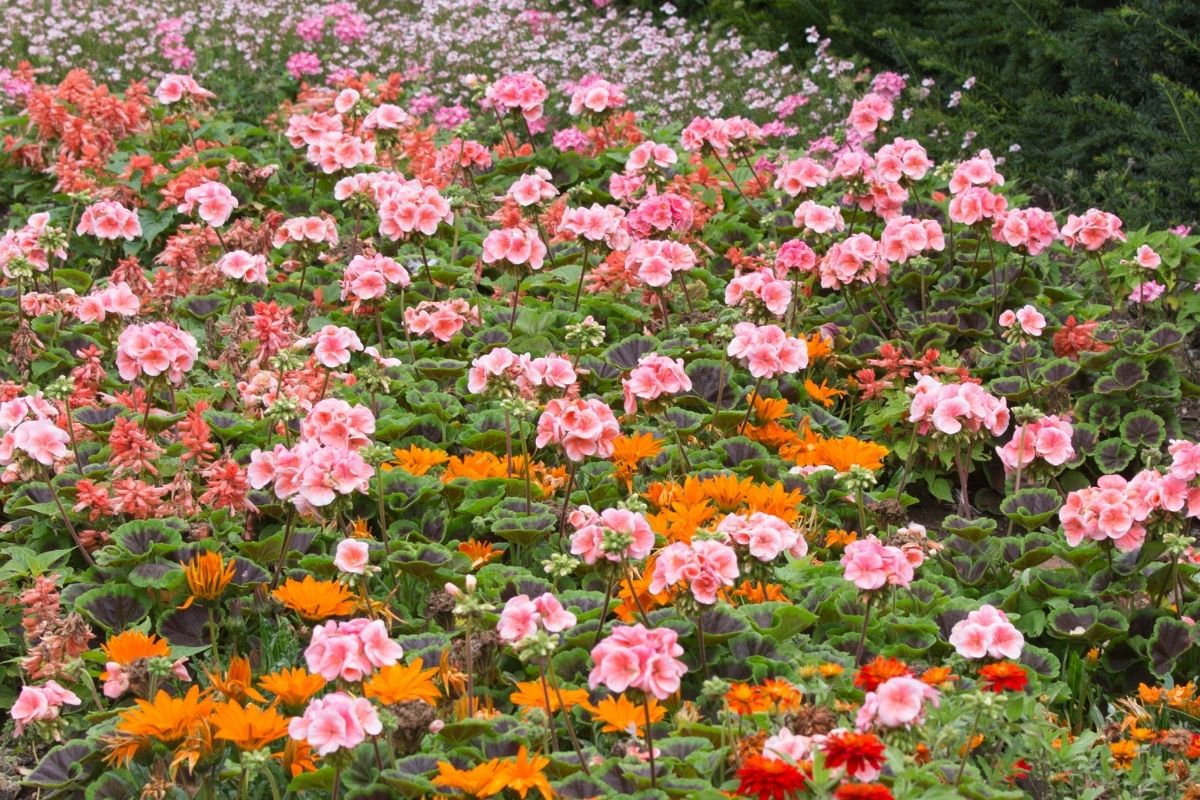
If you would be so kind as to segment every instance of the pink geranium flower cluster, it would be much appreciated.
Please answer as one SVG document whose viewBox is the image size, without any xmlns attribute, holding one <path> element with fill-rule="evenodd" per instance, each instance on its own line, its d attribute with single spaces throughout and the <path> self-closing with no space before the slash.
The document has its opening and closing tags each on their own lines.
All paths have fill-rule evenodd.
<svg viewBox="0 0 1200 800">
<path fill-rule="evenodd" d="M 1072 214 L 1068 216 L 1068 221 L 1061 229 L 1062 239 L 1072 250 L 1081 244 L 1088 251 L 1097 251 L 1110 242 L 1126 242 L 1126 236 L 1121 230 L 1122 220 L 1114 214 L 1093 208 L 1081 216 Z"/>
<path fill-rule="evenodd" d="M 216 265 L 220 272 L 228 277 L 248 283 L 267 284 L 267 274 L 268 264 L 265 256 L 252 254 L 244 250 L 233 250 L 219 257 Z"/>
<path fill-rule="evenodd" d="M 131 241 L 142 235 L 142 228 L 137 214 L 114 201 L 100 201 L 85 208 L 76 229 L 77 235 L 93 235 L 102 240 L 112 240 L 121 239 Z"/>
<path fill-rule="evenodd" d="M 761 127 L 740 115 L 728 118 L 695 117 L 681 132 L 681 145 L 688 152 L 702 151 L 707 148 L 720 156 L 727 156 L 732 149 L 744 148 L 760 141 L 763 135 Z"/>
<path fill-rule="evenodd" d="M 547 592 L 532 600 L 525 594 L 516 595 L 508 600 L 501 612 L 497 627 L 497 633 L 501 640 L 509 644 L 518 644 L 541 628 L 550 633 L 557 633 L 574 627 L 576 623 L 576 616 L 564 608 L 559 600 L 552 594 Z"/>
<path fill-rule="evenodd" d="M 551 182 L 552 176 L 546 168 L 538 167 L 533 172 L 522 175 L 507 190 L 506 195 L 511 198 L 521 207 L 528 207 L 540 204 L 555 197 L 559 194 L 558 190 Z"/>
<path fill-rule="evenodd" d="M 290 242 L 302 244 L 327 244 L 331 246 L 336 245 L 339 240 L 336 224 L 332 218 L 319 216 L 289 218 L 275 231 L 272 241 L 273 247 L 279 248 Z"/>
<path fill-rule="evenodd" d="M 167 74 L 161 81 L 155 91 L 155 97 L 162 105 L 167 105 L 182 101 L 199 102 L 214 98 L 215 94 L 205 89 L 193 78 L 189 75 L 177 74 Z"/>
<path fill-rule="evenodd" d="M 830 180 L 829 170 L 811 158 L 803 157 L 793 160 L 785 160 L 781 165 L 776 175 L 774 187 L 780 189 L 791 197 L 795 197 L 810 190 L 826 186 Z"/>
<path fill-rule="evenodd" d="M 547 248 L 536 231 L 526 226 L 519 226 L 490 231 L 482 243 L 482 259 L 485 264 L 503 262 L 515 266 L 528 265 L 531 270 L 540 270 L 547 254 Z"/>
<path fill-rule="evenodd" d="M 638 623 L 632 626 L 615 626 L 608 637 L 601 641 L 591 652 L 593 667 L 589 675 L 589 686 L 593 688 L 602 684 L 616 694 L 631 688 L 639 690 L 662 701 L 678 691 L 681 679 L 688 667 L 678 658 L 685 652 L 678 642 L 678 632 L 668 628 L 649 629 Z"/>
<path fill-rule="evenodd" d="M 141 301 L 126 283 L 122 281 L 94 291 L 78 300 L 71 310 L 81 322 L 104 322 L 108 315 L 124 317 L 134 317 L 140 312 Z"/>
<path fill-rule="evenodd" d="M 494 386 L 493 379 L 501 378 L 501 383 L 510 382 L 519 392 L 528 396 L 538 387 L 547 386 L 559 389 L 567 389 L 576 383 L 577 376 L 570 359 L 555 355 L 534 358 L 529 354 L 517 354 L 505 347 L 498 347 L 474 359 L 468 371 L 468 391 L 479 395 Z"/>
<path fill-rule="evenodd" d="M 892 263 L 902 263 L 926 251 L 941 251 L 945 249 L 945 241 L 943 232 L 938 222 L 929 219 L 921 220 L 905 216 L 896 216 L 888 221 L 881 235 L 880 248 L 882 257 Z"/>
<path fill-rule="evenodd" d="M 341 283 L 341 299 L 351 299 L 353 309 L 357 310 L 362 303 L 372 300 L 382 299 L 386 294 L 389 286 L 408 287 L 411 283 L 411 278 L 407 270 L 392 258 L 377 253 L 373 255 L 357 255 L 352 258 L 344 271 Z"/>
<path fill-rule="evenodd" d="M 692 390 L 692 381 L 686 373 L 682 359 L 673 359 L 650 352 L 640 358 L 638 364 L 622 382 L 624 397 L 624 409 L 627 414 L 635 414 L 637 410 L 637 399 L 653 402 L 664 396 L 677 394 Z"/>
<path fill-rule="evenodd" d="M 415 180 L 389 180 L 377 182 L 375 189 L 380 224 L 378 233 L 392 240 L 405 239 L 413 233 L 420 233 L 428 236 L 435 234 L 440 223 L 453 223 L 454 215 L 449 203 L 435 187 Z"/>
<path fill-rule="evenodd" d="M 884 544 L 872 535 L 850 543 L 845 548 L 840 562 L 843 568 L 843 577 L 862 591 L 873 591 L 888 585 L 907 587 L 914 578 L 915 568 L 920 566 L 924 558 L 923 552 L 919 546 L 899 547 Z"/>
<path fill-rule="evenodd" d="M 746 321 L 734 326 L 734 336 L 727 348 L 728 356 L 746 360 L 751 376 L 768 379 L 784 374 L 793 374 L 808 366 L 808 351 L 806 341 L 789 335 L 777 325 L 757 326 Z"/>
<path fill-rule="evenodd" d="M 876 178 L 882 182 L 896 183 L 906 178 L 913 181 L 921 181 L 934 165 L 923 146 L 917 141 L 896 136 L 892 143 L 880 147 L 874 155 L 874 169 Z"/>
<path fill-rule="evenodd" d="M 292 739 L 306 742 L 318 756 L 327 756 L 339 750 L 352 750 L 364 741 L 367 736 L 375 736 L 382 732 L 383 726 L 372 703 L 364 698 L 353 697 L 343 692 L 337 692 L 310 701 L 302 716 L 292 718 L 287 731 Z"/>
<path fill-rule="evenodd" d="M 591 565 L 602 559 L 616 563 L 644 559 L 652 552 L 655 542 L 655 536 L 648 522 L 641 513 L 619 508 L 610 508 L 598 513 L 589 506 L 585 505 L 573 510 L 568 520 L 576 530 L 571 537 L 571 553 L 581 557 L 586 564 Z M 613 541 L 618 538 L 627 539 L 628 543 L 622 548 L 616 548 Z M 619 537 L 610 537 L 615 533 Z"/>
<path fill-rule="evenodd" d="M 60 259 L 67 257 L 65 242 L 53 252 L 48 252 L 43 244 L 43 236 L 48 232 L 50 217 L 48 213 L 42 212 L 30 215 L 25 225 L 15 230 L 8 230 L 0 239 L 0 270 L 6 277 L 13 277 L 9 270 L 9 265 L 18 257 L 24 258 L 36 271 L 43 272 L 48 269 L 50 255 Z"/>
<path fill-rule="evenodd" d="M 891 101 L 882 95 L 874 92 L 870 92 L 854 102 L 849 115 L 848 123 L 860 137 L 866 137 L 875 132 L 879 127 L 880 123 L 891 120 L 894 114 L 894 107 Z"/>
<path fill-rule="evenodd" d="M 941 434 L 955 435 L 964 431 L 971 435 L 986 431 L 996 436 L 1001 435 L 1008 426 L 1010 415 L 1006 400 L 997 398 L 983 389 L 976 383 L 942 383 L 936 376 L 922 375 L 915 386 L 908 390 L 912 397 L 908 420 L 917 424 L 917 432 L 923 436 L 932 429 Z"/>
<path fill-rule="evenodd" d="M 623 86 L 611 82 L 595 75 L 589 75 L 576 84 L 571 93 L 568 112 L 572 116 L 578 116 L 586 112 L 597 115 L 624 107 L 627 101 Z"/>
<path fill-rule="evenodd" d="M 1046 325 L 1046 317 L 1032 305 L 1028 304 L 1017 310 L 1008 309 L 1001 313 L 998 319 L 999 324 L 1004 330 L 1005 339 L 1014 336 L 1018 327 L 1024 335 L 1032 337 L 1040 337 Z"/>
<path fill-rule="evenodd" d="M 646 141 L 639 144 L 631 150 L 625 164 L 625 175 L 630 176 L 639 175 L 650 170 L 651 166 L 655 169 L 660 171 L 667 170 L 678 162 L 678 154 L 668 145 L 651 141 Z"/>
<path fill-rule="evenodd" d="M 189 333 L 168 322 L 155 321 L 141 325 L 128 325 L 118 336 L 116 362 L 122 380 L 130 381 L 143 376 L 151 378 L 165 374 L 171 382 L 178 385 L 194 364 L 198 354 L 196 339 Z"/>
<path fill-rule="evenodd" d="M 745 305 L 760 306 L 777 318 L 785 315 L 792 301 L 791 281 L 778 279 L 770 269 L 762 269 L 737 275 L 727 284 L 725 292 L 725 304 L 732 307 Z"/>
<path fill-rule="evenodd" d="M 806 200 L 799 205 L 794 213 L 793 224 L 797 227 L 818 234 L 825 234 L 835 230 L 840 231 L 845 228 L 845 223 L 840 207 L 822 205 L 810 200 Z"/>
<path fill-rule="evenodd" d="M 1154 469 L 1143 470 L 1128 481 L 1120 475 L 1104 475 L 1099 478 L 1096 485 L 1069 493 L 1059 515 L 1068 543 L 1075 547 L 1085 539 L 1103 542 L 1110 539 L 1120 552 L 1131 552 L 1140 548 L 1146 537 L 1146 522 L 1155 511 L 1177 513 L 1186 509 L 1185 516 L 1200 519 L 1200 488 L 1189 485 L 1196 478 L 1195 461 L 1200 458 L 1198 445 L 1176 440 L 1171 443 L 1173 462 L 1166 475 Z"/>
<path fill-rule="evenodd" d="M 513 111 L 519 112 L 529 124 L 542 118 L 544 104 L 549 95 L 544 83 L 531 73 L 522 72 L 503 76 L 487 87 L 484 98 L 484 107 L 494 108 L 501 114 Z"/>
<path fill-rule="evenodd" d="M 626 223 L 629 231 L 634 237 L 645 238 L 658 233 L 686 233 L 692 228 L 694 220 L 694 212 L 691 200 L 670 191 L 662 194 L 654 193 L 640 200 L 627 216 Z"/>
<path fill-rule="evenodd" d="M 818 264 L 822 287 L 828 289 L 838 289 L 856 282 L 866 284 L 881 283 L 885 281 L 889 272 L 888 262 L 884 259 L 880 243 L 873 239 L 868 233 L 851 234 L 845 239 L 832 245 Z M 925 235 L 928 244 L 928 231 Z"/>
<path fill-rule="evenodd" d="M 902 676 L 891 678 L 881 684 L 873 691 L 867 693 L 856 717 L 856 727 L 862 732 L 876 727 L 895 728 L 910 728 L 924 721 L 927 702 L 937 708 L 940 703 L 940 695 L 937 690 L 916 678 Z"/>
<path fill-rule="evenodd" d="M 356 450 L 368 446 L 375 431 L 375 418 L 369 408 L 359 405 L 353 405 L 339 398 L 325 398 L 312 406 L 301 422 L 300 435 L 329 447 Z"/>
<path fill-rule="evenodd" d="M 52 722 L 58 719 L 63 705 L 80 705 L 82 700 L 73 692 L 66 689 L 52 679 L 41 686 L 23 686 L 17 699 L 8 712 L 14 723 L 14 736 L 20 736 L 26 727 L 33 723 Z M 57 741 L 61 741 L 61 736 L 56 732 L 53 737 Z"/>
<path fill-rule="evenodd" d="M 1072 442 L 1073 428 L 1069 419 L 1055 415 L 1047 415 L 1039 419 L 1016 427 L 1011 440 L 1005 446 L 995 449 L 1007 472 L 1028 467 L 1035 459 L 1040 458 L 1048 464 L 1057 467 L 1074 458 L 1075 454 Z"/>
<path fill-rule="evenodd" d="M 184 193 L 184 202 L 178 205 L 177 212 L 190 215 L 195 209 L 202 219 L 215 229 L 225 224 L 234 209 L 238 207 L 239 202 L 227 186 L 217 181 L 204 181 L 198 185 L 190 188 Z"/>
<path fill-rule="evenodd" d="M 345 622 L 329 621 L 314 627 L 304 655 L 309 671 L 320 675 L 328 681 L 341 680 L 351 682 L 359 682 L 380 668 L 396 664 L 403 655 L 403 648 L 390 638 L 383 620 L 356 618 Z"/>
<path fill-rule="evenodd" d="M 418 335 L 429 335 L 440 342 L 449 342 L 468 323 L 475 325 L 480 324 L 480 314 L 478 306 L 471 305 L 467 300 L 460 298 L 453 298 L 445 301 L 423 301 L 415 307 L 406 308 L 404 312 L 405 325 L 411 333 Z"/>
<path fill-rule="evenodd" d="M 598 243 L 602 242 L 611 250 L 627 250 L 630 245 L 630 235 L 625 220 L 625 213 L 621 208 L 612 205 L 602 206 L 595 203 L 588 207 L 570 207 L 565 210 L 557 230 L 560 235 L 566 234 L 584 238 L 589 242 Z"/>
<path fill-rule="evenodd" d="M 667 286 L 672 280 L 675 274 L 691 270 L 696 264 L 696 255 L 688 245 L 669 240 L 640 239 L 634 242 L 626 254 L 626 266 L 636 272 L 638 279 L 648 286 L 659 288 Z"/>
<path fill-rule="evenodd" d="M 555 398 L 548 403 L 538 421 L 536 444 L 540 449 L 553 442 L 562 446 L 568 458 L 573 461 L 581 461 L 590 456 L 605 458 L 612 456 L 614 440 L 620 435 L 619 425 L 612 411 L 603 401 L 593 398 Z"/>
<path fill-rule="evenodd" d="M 949 640 L 961 657 L 969 659 L 980 659 L 984 658 L 1017 660 L 1020 656 L 1024 645 L 1024 637 L 1010 621 L 1004 612 L 990 605 L 984 605 L 978 609 L 970 612 L 965 619 L 959 621 L 953 626 Z"/>
<path fill-rule="evenodd" d="M 994 216 L 991 234 L 994 240 L 1003 242 L 1012 247 L 1024 249 L 1030 256 L 1037 256 L 1053 245 L 1059 235 L 1059 228 L 1052 214 L 1039 208 L 1030 208 L 999 212 Z"/>
<path fill-rule="evenodd" d="M 659 552 L 656 558 L 649 591 L 656 594 L 678 584 L 686 584 L 696 602 L 706 605 L 716 603 L 718 592 L 725 588 L 733 586 L 739 574 L 736 552 L 725 542 L 714 539 L 694 539 L 690 543 L 676 542 L 669 545 Z"/>
<path fill-rule="evenodd" d="M 785 276 L 790 272 L 810 273 L 816 268 L 817 259 L 816 254 L 808 244 L 798 239 L 792 239 L 782 243 L 776 253 L 774 263 L 776 274 L 780 276 Z"/>
<path fill-rule="evenodd" d="M 716 530 L 740 546 L 745 547 L 752 556 L 765 563 L 773 562 L 780 554 L 785 552 L 795 558 L 803 558 L 808 552 L 807 542 L 799 532 L 784 520 L 771 514 L 757 511 L 749 514 L 729 514 L 717 525 Z"/>
<path fill-rule="evenodd" d="M 313 353 L 317 362 L 328 369 L 333 369 L 348 364 L 353 352 L 363 352 L 363 344 L 355 331 L 344 326 L 326 325 L 310 338 L 298 340 L 297 347 L 313 346 Z"/>
</svg>

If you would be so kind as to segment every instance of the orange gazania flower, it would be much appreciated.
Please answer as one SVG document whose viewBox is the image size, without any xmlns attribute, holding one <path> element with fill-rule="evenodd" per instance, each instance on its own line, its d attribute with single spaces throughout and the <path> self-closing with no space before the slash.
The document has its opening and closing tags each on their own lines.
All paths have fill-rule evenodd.
<svg viewBox="0 0 1200 800">
<path fill-rule="evenodd" d="M 141 659 L 170 656 L 170 646 L 166 641 L 153 634 L 148 634 L 135 630 L 128 630 L 110 637 L 101 647 L 107 661 L 115 662 L 123 666 L 128 666 Z"/>
<path fill-rule="evenodd" d="M 214 738 L 231 742 L 241 751 L 256 751 L 288 735 L 289 718 L 282 716 L 272 707 L 264 709 L 253 705 L 241 706 L 237 701 L 229 701 L 216 705 L 211 716 L 211 722 L 215 729 Z"/>
<path fill-rule="evenodd" d="M 142 747 L 157 743 L 167 744 L 183 743 L 197 735 L 199 728 L 207 727 L 207 720 L 214 707 L 213 700 L 202 697 L 198 686 L 192 686 L 183 698 L 175 698 L 160 689 L 152 700 L 136 699 L 134 707 L 123 712 L 114 728 L 114 733 L 105 740 L 109 750 L 106 760 L 112 763 L 127 764 Z"/>
<path fill-rule="evenodd" d="M 652 594 L 649 589 L 653 574 L 654 564 L 654 556 L 648 559 L 640 577 L 635 574 L 628 580 L 619 582 L 617 592 L 619 603 L 614 609 L 614 613 L 623 621 L 628 623 L 639 617 L 643 611 L 647 613 L 654 609 L 667 605 L 670 601 L 675 591 L 672 587 L 667 587 L 661 593 Z M 631 582 L 633 588 L 631 592 L 630 586 Z"/>
<path fill-rule="evenodd" d="M 810 399 L 826 408 L 831 408 L 838 397 L 845 396 L 848 392 L 836 388 L 828 387 L 827 380 L 822 380 L 820 386 L 810 379 L 805 379 L 804 384 L 807 394 Z"/>
<path fill-rule="evenodd" d="M 279 587 L 272 591 L 272 595 L 284 605 L 308 621 L 321 621 L 330 617 L 347 615 L 354 610 L 354 595 L 337 581 L 316 580 L 309 574 L 301 581 L 289 578 Z"/>
<path fill-rule="evenodd" d="M 699 487 L 705 497 L 713 503 L 720 512 L 728 513 L 737 510 L 743 503 L 746 490 L 753 484 L 753 480 L 748 478 L 741 478 L 731 473 L 722 473 L 699 481 Z"/>
<path fill-rule="evenodd" d="M 537 790 L 544 800 L 549 800 L 555 795 L 544 773 L 544 769 L 549 763 L 549 759 L 538 755 L 530 756 L 525 745 L 521 745 L 517 755 L 512 759 L 503 761 L 503 773 L 506 788 L 516 792 L 523 800 L 531 790 Z"/>
<path fill-rule="evenodd" d="M 628 699 L 623 694 L 615 697 L 610 696 L 603 699 L 590 708 L 593 722 L 603 722 L 602 733 L 621 733 L 637 737 L 642 736 L 647 708 L 652 722 L 657 722 L 665 718 L 665 708 L 653 697 L 649 697 L 645 704 L 636 704 Z"/>
<path fill-rule="evenodd" d="M 266 702 L 265 698 L 251 686 L 252 678 L 252 670 L 248 659 L 240 656 L 233 656 L 230 661 L 229 668 L 225 674 L 215 673 L 206 673 L 213 688 L 228 700 L 244 701 L 247 697 L 262 703 Z"/>
<path fill-rule="evenodd" d="M 438 672 L 438 668 L 423 669 L 423 660 L 417 657 L 410 665 L 396 664 L 382 668 L 371 677 L 363 686 L 365 695 L 385 705 L 392 705 L 415 700 L 419 700 L 434 706 L 441 694 L 434 684 L 433 676 Z"/>
<path fill-rule="evenodd" d="M 370 533 L 367 521 L 362 518 L 355 518 L 352 524 L 351 535 L 354 538 L 363 539 L 370 538 Z"/>
<path fill-rule="evenodd" d="M 492 543 L 481 541 L 472 538 L 458 544 L 457 550 L 471 559 L 472 570 L 480 567 L 501 556 L 504 552 L 493 547 Z"/>
<path fill-rule="evenodd" d="M 449 454 L 442 450 L 423 448 L 415 444 L 406 449 L 394 449 L 393 454 L 397 460 L 393 463 L 384 464 L 383 469 L 388 470 L 397 468 L 416 476 L 424 476 L 433 468 L 447 462 L 450 458 Z"/>
<path fill-rule="evenodd" d="M 818 672 L 823 678 L 830 679 L 836 677 L 844 672 L 844 667 L 838 663 L 830 662 L 825 662 L 818 666 Z"/>
<path fill-rule="evenodd" d="M 1009 661 L 1002 661 L 986 665 L 980 669 L 980 677 L 984 684 L 983 688 L 988 691 L 999 693 L 1007 691 L 1022 691 L 1028 683 L 1028 676 L 1026 670 L 1017 663 Z"/>
<path fill-rule="evenodd" d="M 770 602 L 790 602 L 784 593 L 780 585 L 760 582 L 755 583 L 748 580 L 745 580 L 729 593 L 730 597 L 742 600 L 746 603 L 751 604 Z"/>
<path fill-rule="evenodd" d="M 705 501 L 695 505 L 686 505 L 682 503 L 673 503 L 670 508 L 664 509 L 657 513 L 645 515 L 655 533 L 662 535 L 672 542 L 689 542 L 699 528 L 715 518 L 717 511 Z"/>
<path fill-rule="evenodd" d="M 779 452 L 781 456 L 794 462 L 799 466 L 828 466 L 839 472 L 848 472 L 854 465 L 870 470 L 882 469 L 883 464 L 882 460 L 890 451 L 884 446 L 850 436 L 835 438 L 828 438 L 813 434 L 810 439 L 799 445 L 788 445 L 780 448 Z"/>
<path fill-rule="evenodd" d="M 498 794 L 503 791 L 507 783 L 507 771 L 498 759 L 492 759 L 469 770 L 460 770 L 448 762 L 438 762 L 438 775 L 433 778 L 433 783 L 439 787 L 457 790 L 476 798 L 487 798 Z"/>
<path fill-rule="evenodd" d="M 303 705 L 312 697 L 326 686 L 326 681 L 322 676 L 310 673 L 304 668 L 285 668 L 261 677 L 259 683 L 260 687 L 276 696 L 277 701 L 283 705 L 295 707 Z"/>
<path fill-rule="evenodd" d="M 233 561 L 226 562 L 219 553 L 212 551 L 203 551 L 195 556 L 183 569 L 191 594 L 181 608 L 185 609 L 191 606 L 196 600 L 213 601 L 220 597 L 233 579 L 235 574 L 235 566 Z"/>
<path fill-rule="evenodd" d="M 861 667 L 855 677 L 853 685 L 868 692 L 873 691 L 882 683 L 894 677 L 911 677 L 913 673 L 906 663 L 894 658 L 877 657 Z"/>
<path fill-rule="evenodd" d="M 547 694 L 550 706 L 548 712 L 552 714 L 560 710 L 563 703 L 569 706 L 580 705 L 587 705 L 589 701 L 588 692 L 582 689 L 562 689 L 557 693 L 548 686 L 544 686 L 540 680 L 516 682 L 516 691 L 510 695 L 510 701 L 519 708 L 537 708 L 547 712 Z M 562 697 L 562 704 L 559 700 L 559 693 Z"/>
<path fill-rule="evenodd" d="M 777 516 L 789 523 L 794 523 L 799 517 L 799 505 L 804 501 L 804 495 L 800 490 L 786 490 L 781 482 L 770 484 L 752 483 L 747 489 L 744 501 L 747 510 L 752 512 L 756 511 Z"/>
</svg>

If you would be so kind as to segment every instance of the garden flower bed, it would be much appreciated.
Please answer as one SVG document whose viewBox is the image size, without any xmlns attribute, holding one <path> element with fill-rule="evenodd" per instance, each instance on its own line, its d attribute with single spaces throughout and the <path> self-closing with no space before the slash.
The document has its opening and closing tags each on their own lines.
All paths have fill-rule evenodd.
<svg viewBox="0 0 1200 800">
<path fill-rule="evenodd" d="M 987 150 L 934 164 L 909 113 L 924 97 L 920 79 L 862 70 L 817 50 L 811 72 L 736 96 L 772 57 L 688 55 L 673 82 L 648 44 L 713 41 L 683 23 L 653 29 L 647 18 L 509 3 L 485 13 L 448 3 L 414 26 L 345 4 L 265 15 L 313 49 L 290 51 L 232 25 L 225 50 L 164 4 L 138 19 L 157 50 L 78 56 L 30 32 L 23 50 L 48 68 L 8 64 L 0 201 L 8 219 L 0 247 L 0 617 L 0 697 L 16 739 L 0 758 L 13 797 L 342 797 L 1037 798 L 1200 797 L 1195 516 L 1200 515 L 1200 448 L 1186 402 L 1199 393 L 1191 368 L 1200 262 L 1189 231 L 1126 230 L 1120 209 L 1040 210 Z M 405 38 L 465 22 L 514 23 L 488 61 L 435 49 L 403 62 Z M 563 74 L 521 43 L 531 32 L 558 47 L 603 30 L 630 47 L 579 55 L 579 74 Z M 248 115 L 228 71 L 261 67 L 273 107 Z M 42 6 L 27 0 L 2 13 L 11 21 Z M 94 21 L 63 19 L 67 42 Z"/>
</svg>

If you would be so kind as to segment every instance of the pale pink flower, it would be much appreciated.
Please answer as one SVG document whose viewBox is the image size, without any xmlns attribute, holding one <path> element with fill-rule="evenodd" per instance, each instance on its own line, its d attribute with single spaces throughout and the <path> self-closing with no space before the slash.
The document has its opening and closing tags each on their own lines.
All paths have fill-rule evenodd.
<svg viewBox="0 0 1200 800">
<path fill-rule="evenodd" d="M 369 547 L 365 541 L 358 539 L 344 539 L 337 545 L 334 561 L 335 567 L 343 573 L 360 575 L 364 573 L 369 563 Z"/>
<path fill-rule="evenodd" d="M 344 692 L 338 692 L 310 701 L 302 716 L 292 718 L 289 724 L 289 734 L 292 739 L 307 742 L 319 756 L 327 756 L 339 750 L 351 750 L 363 742 L 367 736 L 377 735 L 383 731 L 382 724 L 374 707 L 368 699 L 352 697 Z"/>
</svg>

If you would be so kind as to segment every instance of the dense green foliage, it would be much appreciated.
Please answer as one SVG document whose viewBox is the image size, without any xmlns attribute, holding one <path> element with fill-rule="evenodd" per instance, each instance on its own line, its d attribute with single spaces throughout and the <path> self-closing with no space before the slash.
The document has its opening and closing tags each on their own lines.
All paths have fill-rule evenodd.
<svg viewBox="0 0 1200 800">
<path fill-rule="evenodd" d="M 944 121 L 957 135 L 944 140 L 947 147 L 958 149 L 966 130 L 979 131 L 974 144 L 1002 152 L 1015 142 L 1021 149 L 1009 155 L 1010 168 L 1048 204 L 1075 209 L 1105 205 L 1118 196 L 1128 200 L 1127 217 L 1134 225 L 1193 223 L 1200 215 L 1200 99 L 1193 87 L 1200 62 L 1200 5 L 1190 0 L 1129 0 L 1123 3 L 1082 0 L 680 0 L 680 13 L 733 28 L 772 47 L 787 43 L 794 58 L 806 58 L 805 32 L 811 25 L 833 39 L 833 50 L 848 55 L 866 55 L 879 67 L 906 72 L 915 80 L 927 75 L 935 78 L 943 101 L 973 75 L 975 88 L 963 93 L 961 108 Z"/>
</svg>

